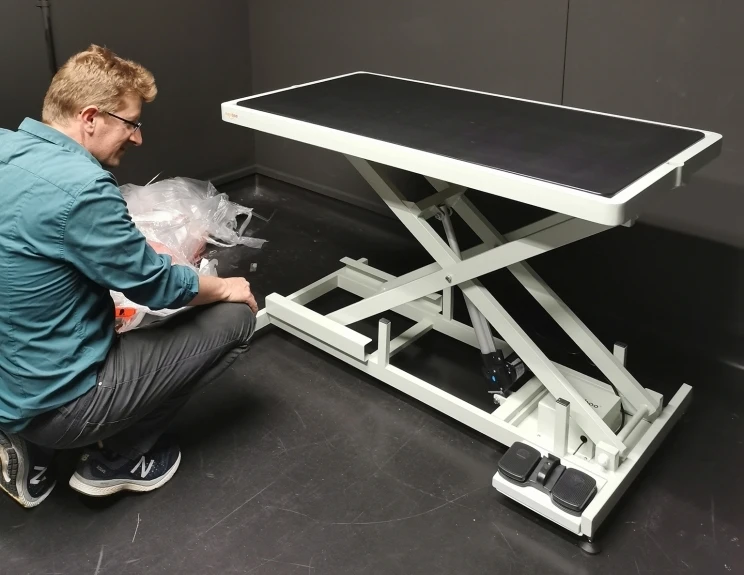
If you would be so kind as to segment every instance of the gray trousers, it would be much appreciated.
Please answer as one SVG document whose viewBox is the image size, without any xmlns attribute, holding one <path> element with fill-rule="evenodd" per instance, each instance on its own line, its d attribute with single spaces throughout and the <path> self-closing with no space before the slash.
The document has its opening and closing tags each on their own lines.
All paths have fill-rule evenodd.
<svg viewBox="0 0 744 575">
<path fill-rule="evenodd" d="M 191 309 L 140 329 L 118 335 L 98 375 L 97 385 L 84 395 L 64 406 L 36 417 L 20 435 L 33 444 L 50 449 L 72 449 L 103 441 L 106 447 L 128 458 L 135 459 L 150 450 L 170 422 L 192 394 L 218 377 L 243 352 L 247 350 L 255 328 L 255 316 L 246 304 L 218 303 Z"/>
</svg>

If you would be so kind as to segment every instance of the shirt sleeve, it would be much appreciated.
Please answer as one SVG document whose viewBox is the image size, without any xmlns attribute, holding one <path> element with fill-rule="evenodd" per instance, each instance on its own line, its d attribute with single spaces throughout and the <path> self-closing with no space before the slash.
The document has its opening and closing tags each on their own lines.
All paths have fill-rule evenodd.
<svg viewBox="0 0 744 575">
<path fill-rule="evenodd" d="M 121 292 L 132 301 L 155 310 L 181 307 L 187 304 L 198 294 L 199 282 L 197 273 L 188 267 L 172 264 L 170 256 L 156 253 L 133 223 L 122 195 L 113 178 L 101 177 L 83 188 L 71 201 L 65 223 L 62 248 L 63 258 L 90 280 L 110 290 Z"/>
</svg>

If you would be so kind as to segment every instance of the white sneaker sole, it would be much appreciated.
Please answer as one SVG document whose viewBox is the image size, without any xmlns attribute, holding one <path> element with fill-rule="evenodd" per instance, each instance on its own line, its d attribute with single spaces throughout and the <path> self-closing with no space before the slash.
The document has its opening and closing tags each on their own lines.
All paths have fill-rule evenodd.
<svg viewBox="0 0 744 575">
<path fill-rule="evenodd" d="M 161 487 L 171 479 L 176 472 L 180 464 L 181 458 L 180 452 L 175 463 L 168 472 L 161 477 L 157 479 L 149 481 L 139 481 L 109 480 L 92 482 L 82 477 L 76 472 L 71 478 L 69 482 L 70 487 L 75 490 L 86 495 L 94 497 L 100 497 L 109 496 L 122 491 L 145 492 L 152 491 Z"/>
<path fill-rule="evenodd" d="M 28 492 L 24 484 L 26 477 L 25 465 L 28 460 L 28 454 L 23 444 L 17 445 L 13 443 L 7 435 L 0 445 L 0 488 L 18 503 L 25 508 L 32 508 L 37 506 L 43 502 L 49 495 L 56 485 L 56 481 L 40 496 L 36 498 L 32 497 Z M 17 463 L 17 472 L 11 475 L 10 468 L 10 462 L 11 450 Z M 15 493 L 10 490 L 11 484 L 15 490 Z"/>
</svg>

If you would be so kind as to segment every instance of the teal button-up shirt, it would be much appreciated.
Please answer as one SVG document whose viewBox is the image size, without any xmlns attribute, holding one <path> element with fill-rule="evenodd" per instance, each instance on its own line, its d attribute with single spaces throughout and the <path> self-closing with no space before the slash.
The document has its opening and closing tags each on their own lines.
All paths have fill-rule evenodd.
<svg viewBox="0 0 744 575">
<path fill-rule="evenodd" d="M 109 290 L 120 291 L 133 301 L 154 309 L 175 308 L 188 304 L 198 293 L 198 275 L 188 267 L 173 265 L 169 256 L 157 254 L 134 225 L 114 177 L 83 147 L 54 128 L 27 118 L 16 132 L 0 130 L 0 428 L 14 433 L 23 429 L 34 416 L 57 408 L 83 395 L 95 385 L 97 373 L 114 341 L 114 307 Z"/>
</svg>

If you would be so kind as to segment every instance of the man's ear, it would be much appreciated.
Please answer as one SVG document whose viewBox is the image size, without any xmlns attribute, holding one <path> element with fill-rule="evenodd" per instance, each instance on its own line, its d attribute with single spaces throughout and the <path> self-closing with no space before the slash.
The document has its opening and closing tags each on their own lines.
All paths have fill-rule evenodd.
<svg viewBox="0 0 744 575">
<path fill-rule="evenodd" d="M 81 120 L 83 128 L 87 134 L 92 134 L 95 128 L 95 124 L 100 121 L 99 114 L 99 110 L 97 106 L 91 106 L 86 107 L 81 111 L 79 116 Z"/>
</svg>

